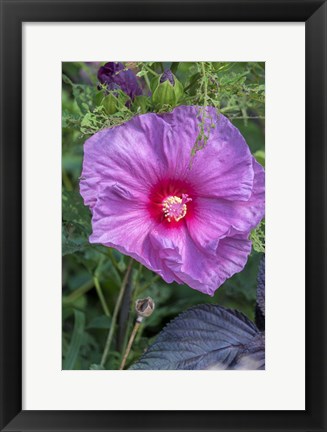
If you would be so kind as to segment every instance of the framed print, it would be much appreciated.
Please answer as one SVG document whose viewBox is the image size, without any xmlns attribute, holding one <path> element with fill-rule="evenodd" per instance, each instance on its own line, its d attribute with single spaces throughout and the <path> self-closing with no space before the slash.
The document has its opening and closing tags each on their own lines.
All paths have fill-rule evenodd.
<svg viewBox="0 0 327 432">
<path fill-rule="evenodd" d="M 325 280 L 326 50 L 326 5 L 324 1 L 260 2 L 207 2 L 71 1 L 15 2 L 1 1 L 2 36 L 1 107 L 1 326 L 1 430 L 131 430 L 326 430 Z"/>
</svg>

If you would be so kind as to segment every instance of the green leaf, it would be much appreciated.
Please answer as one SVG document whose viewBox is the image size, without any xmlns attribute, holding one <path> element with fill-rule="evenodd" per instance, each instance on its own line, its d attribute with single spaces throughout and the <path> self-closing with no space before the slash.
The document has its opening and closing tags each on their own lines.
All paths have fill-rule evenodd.
<svg viewBox="0 0 327 432">
<path fill-rule="evenodd" d="M 74 178 L 77 178 L 80 174 L 82 165 L 82 161 L 83 157 L 82 154 L 73 154 L 67 153 L 62 155 L 62 165 L 63 171 L 65 171 L 71 173 Z"/>
<path fill-rule="evenodd" d="M 87 325 L 87 329 L 109 329 L 111 326 L 111 318 L 105 315 L 100 316 L 96 317 Z"/>
<path fill-rule="evenodd" d="M 100 106 L 105 96 L 105 94 L 103 90 L 101 90 L 97 92 L 94 96 L 94 103 L 96 106 Z"/>
<path fill-rule="evenodd" d="M 62 77 L 63 82 L 71 87 L 74 98 L 82 114 L 85 114 L 93 108 L 94 104 L 94 100 L 95 96 L 98 91 L 98 89 L 94 86 L 87 85 L 83 84 L 77 84 L 73 83 L 67 75 L 63 74 Z"/>
<path fill-rule="evenodd" d="M 99 364 L 92 364 L 89 369 L 92 370 L 105 370 L 105 368 Z"/>
<path fill-rule="evenodd" d="M 91 134 L 96 132 L 99 128 L 97 122 L 97 118 L 95 114 L 91 112 L 86 112 L 81 122 L 80 129 L 83 134 Z"/>
<path fill-rule="evenodd" d="M 171 66 L 170 68 L 173 74 L 176 74 L 177 68 L 178 70 L 179 62 L 172 62 Z"/>
<path fill-rule="evenodd" d="M 103 99 L 101 103 L 105 110 L 108 115 L 114 114 L 118 109 L 118 100 L 113 93 L 111 93 L 106 96 Z"/>
<path fill-rule="evenodd" d="M 145 70 L 143 70 L 139 71 L 136 75 L 138 77 L 142 77 L 148 74 L 149 73 Z"/>
<path fill-rule="evenodd" d="M 70 78 L 67 75 L 63 74 L 62 75 L 62 79 L 64 83 L 72 86 L 74 85 Z"/>
<path fill-rule="evenodd" d="M 74 328 L 71 341 L 69 346 L 68 351 L 63 364 L 63 370 L 73 370 L 76 362 L 83 339 L 85 323 L 85 317 L 84 313 L 80 311 L 75 309 L 74 314 L 75 321 L 74 322 Z"/>
<path fill-rule="evenodd" d="M 265 220 L 261 221 L 260 225 L 255 228 L 251 233 L 250 236 L 250 240 L 251 238 L 253 248 L 256 252 L 260 252 L 265 253 Z"/>
<path fill-rule="evenodd" d="M 149 99 L 147 96 L 139 95 L 134 98 L 133 105 L 132 105 L 135 111 L 138 112 L 142 113 L 142 114 L 147 112 L 148 102 L 149 104 Z"/>
<path fill-rule="evenodd" d="M 259 150 L 255 152 L 253 156 L 254 156 L 258 163 L 262 165 L 264 168 L 265 166 L 265 151 L 261 150 Z"/>
<path fill-rule="evenodd" d="M 84 204 L 81 195 L 77 192 L 62 190 L 62 219 L 67 222 L 74 222 L 88 227 L 90 232 L 90 226 L 91 214 L 88 208 Z"/>
<path fill-rule="evenodd" d="M 79 224 L 71 222 L 67 223 L 63 221 L 62 230 L 62 255 L 72 254 L 72 253 L 83 250 L 84 248 L 89 246 L 88 236 L 83 226 Z"/>
<path fill-rule="evenodd" d="M 105 286 L 117 289 L 121 286 L 121 278 L 120 276 L 108 255 L 109 249 L 103 246 L 95 245 L 90 245 L 86 248 L 81 253 L 75 255 L 75 259 L 82 263 L 91 275 L 96 276 L 99 280 L 103 281 Z"/>
<path fill-rule="evenodd" d="M 89 245 L 88 238 L 91 232 L 91 224 L 90 222 L 91 216 L 88 208 L 84 206 L 83 201 L 79 193 L 62 190 L 62 217 L 63 221 L 62 228 L 62 255 L 70 254 L 82 250 Z"/>
</svg>

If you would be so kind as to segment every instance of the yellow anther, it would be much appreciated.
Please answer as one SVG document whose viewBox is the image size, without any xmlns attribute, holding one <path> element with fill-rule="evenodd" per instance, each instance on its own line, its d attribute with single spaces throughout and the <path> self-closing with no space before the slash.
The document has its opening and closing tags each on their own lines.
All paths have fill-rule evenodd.
<svg viewBox="0 0 327 432">
<path fill-rule="evenodd" d="M 168 222 L 171 222 L 173 219 L 177 222 L 182 219 L 186 215 L 187 211 L 187 205 L 186 205 L 190 200 L 191 202 L 191 198 L 190 197 L 189 199 L 187 194 L 182 194 L 182 198 L 181 198 L 177 196 L 168 196 L 163 202 L 163 212 L 165 217 L 167 218 Z"/>
</svg>

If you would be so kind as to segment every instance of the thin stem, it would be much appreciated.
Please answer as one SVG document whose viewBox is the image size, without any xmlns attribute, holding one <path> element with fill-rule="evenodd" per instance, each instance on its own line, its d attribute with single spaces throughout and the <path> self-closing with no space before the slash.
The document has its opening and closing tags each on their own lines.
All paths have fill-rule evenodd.
<svg viewBox="0 0 327 432">
<path fill-rule="evenodd" d="M 141 274 L 143 269 L 143 265 L 141 264 L 139 264 L 138 271 L 137 269 L 136 276 L 134 282 L 134 290 L 132 298 L 133 304 L 135 301 L 140 289 L 140 282 Z M 134 308 L 134 304 L 132 306 L 132 308 Z"/>
<path fill-rule="evenodd" d="M 172 73 L 176 75 L 176 72 L 178 68 L 180 62 L 172 62 L 170 69 L 171 69 Z"/>
<path fill-rule="evenodd" d="M 144 78 L 149 89 L 151 92 L 151 87 L 149 78 L 146 73 L 144 76 Z"/>
<path fill-rule="evenodd" d="M 114 256 L 113 251 L 110 247 L 109 249 L 109 255 L 112 262 L 114 266 L 119 272 L 121 271 L 117 262 Z"/>
<path fill-rule="evenodd" d="M 133 261 L 133 259 L 131 258 L 128 265 L 120 290 L 115 307 L 112 318 L 112 320 L 105 346 L 101 361 L 101 366 L 104 367 L 111 345 L 113 337 L 117 319 L 122 300 L 132 267 Z"/>
<path fill-rule="evenodd" d="M 145 69 L 150 73 L 156 77 L 160 75 L 154 71 L 148 66 L 144 63 L 142 65 L 144 68 Z"/>
<path fill-rule="evenodd" d="M 266 118 L 262 116 L 244 116 L 246 117 L 242 116 L 230 116 L 230 118 L 231 120 L 238 119 L 244 120 L 245 119 L 251 120 L 258 119 L 264 120 Z"/>
<path fill-rule="evenodd" d="M 65 187 L 68 191 L 73 191 L 73 186 L 67 173 L 64 169 L 62 172 L 62 177 L 63 183 Z"/>
<path fill-rule="evenodd" d="M 203 62 L 201 62 L 202 73 L 203 77 L 204 93 L 204 103 L 205 107 L 207 105 L 208 93 L 208 84 L 206 78 L 205 63 Z"/>
<path fill-rule="evenodd" d="M 103 309 L 106 316 L 110 317 L 110 313 L 104 297 L 103 292 L 101 286 L 97 277 L 95 277 L 93 278 L 95 287 L 100 301 Z"/>
<path fill-rule="evenodd" d="M 72 303 L 91 289 L 93 288 L 94 284 L 93 280 L 92 279 L 87 281 L 77 289 L 71 293 L 71 294 L 66 297 L 63 297 L 63 303 L 66 304 Z"/>
<path fill-rule="evenodd" d="M 143 269 L 143 266 L 140 262 L 139 265 L 136 275 L 135 282 L 134 281 L 135 285 L 135 291 L 137 291 L 137 289 L 139 282 L 140 277 Z"/>
<path fill-rule="evenodd" d="M 136 321 L 132 332 L 130 338 L 124 355 L 120 366 L 119 370 L 123 370 L 127 360 L 129 354 L 135 338 L 137 332 L 139 328 L 141 323 L 140 321 Z"/>
<path fill-rule="evenodd" d="M 134 318 L 134 314 L 133 312 L 135 307 L 135 303 L 140 286 L 140 278 L 142 273 L 143 267 L 143 266 L 140 262 L 136 272 L 136 275 L 133 281 L 133 284 L 131 296 L 131 309 L 128 318 L 128 322 L 126 328 L 124 339 L 122 352 L 125 352 L 128 341 L 128 336 L 133 325 Z"/>
<path fill-rule="evenodd" d="M 224 107 L 220 109 L 221 114 L 222 113 L 235 110 L 239 111 L 239 106 L 226 106 L 228 107 Z"/>
</svg>

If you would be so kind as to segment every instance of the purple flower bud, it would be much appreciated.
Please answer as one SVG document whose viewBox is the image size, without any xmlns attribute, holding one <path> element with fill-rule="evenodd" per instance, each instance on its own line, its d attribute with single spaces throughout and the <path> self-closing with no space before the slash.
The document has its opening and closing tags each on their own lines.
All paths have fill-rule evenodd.
<svg viewBox="0 0 327 432">
<path fill-rule="evenodd" d="M 106 90 L 111 91 L 112 91 L 114 96 L 117 97 L 118 97 L 118 91 L 116 90 L 121 90 L 121 87 L 117 84 L 115 82 L 111 82 L 107 84 L 106 85 Z"/>
<path fill-rule="evenodd" d="M 141 95 L 142 91 L 139 85 L 136 77 L 134 73 L 130 70 L 125 68 L 123 64 L 119 62 L 108 62 L 103 66 L 99 68 L 98 73 L 98 78 L 101 84 L 107 85 L 108 90 L 119 88 L 125 93 L 133 100 L 137 95 Z"/>
<path fill-rule="evenodd" d="M 173 86 L 175 83 L 175 81 L 174 76 L 170 69 L 167 69 L 162 75 L 160 79 L 160 83 L 162 83 L 168 80 Z"/>
</svg>

